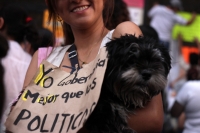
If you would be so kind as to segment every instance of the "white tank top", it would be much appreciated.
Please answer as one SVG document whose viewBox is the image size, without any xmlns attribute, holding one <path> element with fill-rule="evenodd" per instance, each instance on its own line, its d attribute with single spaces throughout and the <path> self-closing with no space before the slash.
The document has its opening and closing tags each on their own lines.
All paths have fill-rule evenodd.
<svg viewBox="0 0 200 133">
<path fill-rule="evenodd" d="M 72 45 L 68 45 L 64 46 L 61 46 L 54 48 L 49 56 L 46 60 L 56 66 L 59 67 L 64 57 L 66 52 Z M 100 46 L 100 49 L 105 46 L 107 42 L 108 42 L 112 39 L 112 35 L 114 31 L 114 30 L 110 31 L 109 31 L 103 39 Z"/>
</svg>

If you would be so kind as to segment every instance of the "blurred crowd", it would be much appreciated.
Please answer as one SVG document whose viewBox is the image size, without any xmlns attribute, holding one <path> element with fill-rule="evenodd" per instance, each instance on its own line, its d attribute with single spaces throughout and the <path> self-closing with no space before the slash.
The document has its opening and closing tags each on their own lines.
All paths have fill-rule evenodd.
<svg viewBox="0 0 200 133">
<path fill-rule="evenodd" d="M 168 83 L 163 93 L 163 102 L 165 114 L 163 129 L 163 133 L 198 133 L 200 130 L 200 115 L 199 110 L 200 112 L 200 107 L 197 103 L 199 99 L 200 73 L 200 53 L 189 53 L 189 62 L 186 62 L 183 57 L 182 48 L 184 45 L 184 41 L 181 33 L 178 32 L 177 39 L 172 39 L 172 30 L 176 24 L 187 26 L 192 25 L 196 18 L 196 13 L 193 12 L 191 17 L 188 21 L 176 13 L 180 12 L 178 11 L 183 11 L 182 3 L 178 0 L 171 0 L 163 5 L 156 3 L 153 6 L 149 11 L 148 14 L 151 20 L 150 22 L 150 26 L 155 29 L 158 35 L 158 40 L 166 46 L 169 50 L 171 56 L 172 62 L 172 68 L 169 75 L 168 79 Z M 200 52 L 200 44 L 198 39 L 194 36 L 194 40 L 195 46 Z"/>
<path fill-rule="evenodd" d="M 163 99 L 163 105 L 165 113 L 165 116 L 163 128 L 163 133 L 194 133 L 191 131 L 200 131 L 200 104 L 198 104 L 200 91 L 200 53 L 190 53 L 189 58 L 189 63 L 184 60 L 181 49 L 184 44 L 184 40 L 180 32 L 177 39 L 172 39 L 172 30 L 175 24 L 185 25 L 186 26 L 190 25 L 195 21 L 196 13 L 192 13 L 192 17 L 187 21 L 176 13 L 184 10 L 179 0 L 171 0 L 165 4 L 155 3 L 148 12 L 148 16 L 150 19 L 149 25 L 141 25 L 139 26 L 142 31 L 144 36 L 148 36 L 155 39 L 166 46 L 169 50 L 172 60 L 172 67 L 168 79 L 168 83 L 162 93 Z M 1 60 L 0 69 L 0 89 L 0 99 L 1 107 L 0 111 L 1 115 L 1 130 L 3 130 L 3 124 L 9 112 L 9 107 L 18 96 L 22 88 L 26 72 L 30 63 L 33 54 L 41 47 L 53 47 L 55 43 L 54 36 L 50 30 L 43 28 L 38 28 L 34 21 L 24 9 L 15 5 L 8 5 L 0 8 L 0 62 Z M 115 5 L 113 17 L 107 27 L 109 30 L 113 29 L 121 22 L 130 20 L 129 14 L 126 3 L 121 0 L 115 0 Z M 200 41 L 198 38 L 194 38 L 194 43 L 200 52 Z"/>
<path fill-rule="evenodd" d="M 33 20 L 25 10 L 21 7 L 14 5 L 10 4 L 5 6 L 0 9 L 0 42 L 1 50 L 0 48 L 1 58 L 1 95 L 1 118 L 1 123 L 3 126 L 3 120 L 4 122 L 9 112 L 9 108 L 12 103 L 18 96 L 22 88 L 25 77 L 26 72 L 30 63 L 32 56 L 39 47 L 53 46 L 53 34 L 50 30 L 43 28 L 38 28 Z M 3 130 L 3 128 L 0 129 Z"/>
</svg>

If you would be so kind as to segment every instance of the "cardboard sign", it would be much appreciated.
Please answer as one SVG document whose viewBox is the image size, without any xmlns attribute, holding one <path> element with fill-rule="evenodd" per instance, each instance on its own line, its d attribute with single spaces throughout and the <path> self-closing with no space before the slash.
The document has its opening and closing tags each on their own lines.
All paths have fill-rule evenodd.
<svg viewBox="0 0 200 133">
<path fill-rule="evenodd" d="M 104 48 L 101 48 L 100 52 L 94 60 L 88 64 L 85 64 L 78 72 L 74 72 L 72 75 L 51 64 L 46 61 L 43 61 L 37 73 L 29 85 L 25 90 L 15 107 L 12 111 L 8 118 L 6 122 L 6 126 L 7 130 L 16 133 L 37 133 L 41 132 L 64 133 L 75 133 L 82 127 L 84 123 L 92 112 L 96 105 L 98 101 L 105 72 L 107 64 L 107 53 L 104 46 Z"/>
</svg>

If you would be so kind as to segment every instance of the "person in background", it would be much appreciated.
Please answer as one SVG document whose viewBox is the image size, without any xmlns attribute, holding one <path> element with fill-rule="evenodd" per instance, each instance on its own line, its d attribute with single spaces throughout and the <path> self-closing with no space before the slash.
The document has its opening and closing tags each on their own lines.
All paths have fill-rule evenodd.
<svg viewBox="0 0 200 133">
<path fill-rule="evenodd" d="M 200 79 L 199 71 L 200 67 L 198 63 L 199 63 L 199 54 L 195 53 L 190 53 L 189 58 L 189 62 L 190 66 L 186 73 L 187 73 L 186 76 L 187 74 L 186 78 L 187 76 L 187 80 L 195 80 Z"/>
<path fill-rule="evenodd" d="M 23 46 L 24 39 L 30 35 L 30 28 L 29 24 L 30 22 L 29 17 L 25 10 L 22 8 L 15 5 L 5 5 L 7 6 L 3 6 L 0 10 L 0 33 L 8 40 L 9 46 L 8 54 L 1 61 L 2 64 L 5 70 L 4 76 L 5 90 L 6 97 L 5 101 L 5 105 L 3 111 L 4 113 L 1 122 L 2 126 L 4 122 L 5 121 L 7 116 L 10 109 L 10 106 L 14 100 L 18 97 L 19 94 L 22 89 L 25 77 L 26 72 L 30 63 L 32 57 L 24 50 L 22 44 Z"/>
<path fill-rule="evenodd" d="M 0 35 L 0 119 L 2 118 L 4 105 L 5 101 L 5 94 L 4 79 L 3 81 L 4 77 L 4 69 L 1 63 L 1 59 L 6 56 L 7 52 L 9 48 L 8 43 L 5 37 L 1 34 Z"/>
<path fill-rule="evenodd" d="M 33 46 L 34 51 L 36 52 L 38 49 L 38 48 L 43 47 L 51 47 L 49 46 L 53 47 L 54 45 L 53 37 L 54 35 L 51 31 L 45 28 L 41 28 L 38 30 L 39 36 L 39 41 L 37 45 Z"/>
<path fill-rule="evenodd" d="M 23 49 L 32 56 L 33 55 L 35 51 L 35 47 L 39 44 L 40 41 L 39 30 L 36 25 L 34 19 L 33 21 L 32 17 L 28 16 L 26 19 L 26 27 L 29 27 L 26 30 L 26 35 L 24 37 L 24 41 L 20 43 Z"/>
<path fill-rule="evenodd" d="M 149 10 L 148 15 L 149 18 L 151 19 L 150 24 L 157 32 L 159 37 L 160 42 L 162 42 L 169 50 L 170 46 L 171 36 L 172 29 L 175 24 L 188 25 L 192 24 L 196 17 L 196 13 L 193 13 L 191 18 L 188 20 L 184 19 L 184 18 L 177 14 L 177 12 L 181 10 L 182 8 L 181 2 L 178 0 L 170 0 L 170 2 L 165 5 L 161 5 L 157 3 L 155 3 L 153 7 Z"/>
<path fill-rule="evenodd" d="M 33 35 L 31 36 L 27 36 L 21 46 L 22 46 L 24 50 L 32 56 L 33 56 L 33 55 L 39 48 L 46 47 L 53 47 L 54 45 L 53 36 L 54 36 L 52 32 L 49 30 L 45 28 L 39 28 L 39 29 L 32 25 L 31 27 L 32 27 L 28 33 L 30 33 Z"/>
<path fill-rule="evenodd" d="M 181 133 L 199 133 L 200 131 L 200 104 L 198 104 L 198 103 L 200 99 L 199 95 L 200 91 L 199 87 L 200 85 L 200 80 L 198 75 L 200 74 L 198 70 L 196 69 L 199 58 L 198 54 L 196 54 L 192 53 L 191 55 L 190 53 L 190 62 L 191 66 L 189 70 L 187 72 L 187 78 L 188 80 L 183 86 L 180 90 L 176 97 L 175 101 L 172 107 L 170 112 L 172 116 L 172 117 L 179 118 L 179 122 L 184 123 L 184 126 L 181 126 L 180 129 L 181 131 L 181 127 L 183 128 L 183 132 Z"/>
<path fill-rule="evenodd" d="M 197 80 L 199 80 L 200 79 L 199 76 L 199 70 L 200 66 L 198 64 L 199 57 L 197 56 L 200 56 L 196 53 L 190 53 L 189 58 L 189 68 L 190 69 L 186 70 L 185 74 L 186 72 L 185 76 L 186 74 L 186 81 Z M 178 119 L 178 129 L 180 133 L 182 132 L 184 128 L 185 115 L 184 111 L 183 114 L 182 112 Z"/>
</svg>

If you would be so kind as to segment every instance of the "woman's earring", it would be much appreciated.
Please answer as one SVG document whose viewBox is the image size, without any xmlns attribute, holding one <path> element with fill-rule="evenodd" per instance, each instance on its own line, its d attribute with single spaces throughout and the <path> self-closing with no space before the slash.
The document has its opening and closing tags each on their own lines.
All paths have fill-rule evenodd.
<svg viewBox="0 0 200 133">
<path fill-rule="evenodd" d="M 57 21 L 58 21 L 62 24 L 63 23 L 63 19 L 58 15 L 57 16 Z"/>
</svg>

